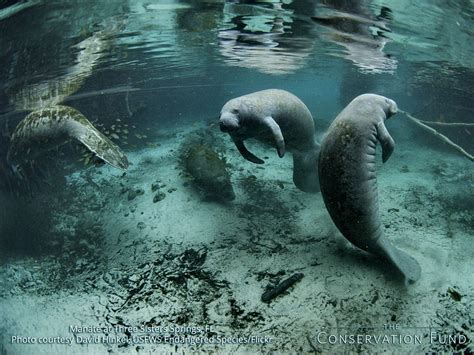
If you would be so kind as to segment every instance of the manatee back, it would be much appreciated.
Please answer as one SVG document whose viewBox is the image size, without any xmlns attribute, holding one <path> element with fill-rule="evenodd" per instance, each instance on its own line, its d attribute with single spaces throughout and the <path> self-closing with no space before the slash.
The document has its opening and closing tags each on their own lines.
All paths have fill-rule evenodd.
<svg viewBox="0 0 474 355">
<path fill-rule="evenodd" d="M 268 89 L 248 95 L 249 105 L 260 117 L 271 116 L 279 126 L 285 139 L 285 144 L 288 149 L 297 149 L 302 150 L 313 149 L 315 145 L 315 125 L 311 113 L 305 104 L 295 95 L 287 91 L 278 89 Z M 272 136 L 269 141 L 274 141 Z"/>
<path fill-rule="evenodd" d="M 128 168 L 128 162 L 127 158 L 120 148 L 93 126 L 82 113 L 72 107 L 57 105 L 32 112 L 19 123 L 12 137 L 9 150 L 8 158 L 11 163 L 15 163 L 22 164 L 20 160 L 31 159 L 41 154 L 46 151 L 57 147 L 67 142 L 71 139 L 75 139 L 81 143 L 98 157 L 102 160 L 117 168 L 124 169 Z"/>
<path fill-rule="evenodd" d="M 26 116 L 16 127 L 12 135 L 8 152 L 8 161 L 12 164 L 20 164 L 25 161 L 29 161 L 37 157 L 45 152 L 53 149 L 67 142 L 68 138 L 67 127 L 57 114 L 57 110 L 49 107 L 33 112 Z"/>
<path fill-rule="evenodd" d="M 338 116 L 331 126 L 321 145 L 319 160 L 319 173 L 320 187 L 325 204 L 334 223 L 345 237 L 355 245 L 363 250 L 370 251 L 370 246 L 383 235 L 379 215 L 379 211 L 375 164 L 376 130 L 374 126 L 368 131 L 361 131 L 359 125 L 355 124 L 351 120 L 343 119 L 345 116 Z"/>
<path fill-rule="evenodd" d="M 214 197 L 224 200 L 233 200 L 235 197 L 226 164 L 213 150 L 203 145 L 197 145 L 190 148 L 184 157 L 184 165 L 187 173 L 191 175 L 198 186 Z"/>
</svg>

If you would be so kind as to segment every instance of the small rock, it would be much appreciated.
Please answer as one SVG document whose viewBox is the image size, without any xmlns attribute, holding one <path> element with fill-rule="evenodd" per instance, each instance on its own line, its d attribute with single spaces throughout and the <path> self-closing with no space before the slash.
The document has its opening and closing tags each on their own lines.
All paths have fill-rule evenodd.
<svg viewBox="0 0 474 355">
<path fill-rule="evenodd" d="M 140 229 L 144 229 L 146 228 L 146 224 L 143 222 L 139 222 L 137 225 L 138 228 Z"/>
<path fill-rule="evenodd" d="M 124 229 L 120 231 L 119 236 L 120 237 L 125 237 L 129 235 L 129 231 L 128 229 Z"/>
<path fill-rule="evenodd" d="M 152 183 L 151 187 L 151 191 L 154 192 L 158 190 L 160 186 L 160 183 L 159 182 L 155 182 L 153 183 Z"/>
<path fill-rule="evenodd" d="M 154 203 L 158 202 L 162 200 L 166 197 L 165 193 L 161 192 L 156 193 L 153 199 L 153 203 Z"/>
<path fill-rule="evenodd" d="M 457 302 L 461 301 L 462 297 L 462 296 L 459 292 L 452 288 L 448 288 L 448 293 L 451 298 L 455 301 Z"/>
<path fill-rule="evenodd" d="M 171 193 L 177 190 L 176 188 L 170 188 L 169 190 L 168 188 L 168 193 Z"/>
<path fill-rule="evenodd" d="M 133 189 L 129 190 L 128 196 L 128 200 L 130 201 L 136 198 L 137 196 L 142 195 L 144 194 L 144 190 L 140 188 L 135 188 L 137 189 Z"/>
</svg>

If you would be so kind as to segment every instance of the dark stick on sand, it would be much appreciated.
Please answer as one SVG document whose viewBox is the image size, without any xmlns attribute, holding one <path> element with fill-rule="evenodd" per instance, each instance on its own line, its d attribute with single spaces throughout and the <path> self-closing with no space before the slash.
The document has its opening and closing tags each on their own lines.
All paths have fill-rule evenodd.
<svg viewBox="0 0 474 355">
<path fill-rule="evenodd" d="M 296 273 L 284 280 L 280 283 L 274 287 L 264 292 L 261 298 L 262 302 L 264 302 L 268 303 L 278 296 L 285 292 L 288 289 L 303 278 L 304 274 L 302 273 Z"/>
</svg>

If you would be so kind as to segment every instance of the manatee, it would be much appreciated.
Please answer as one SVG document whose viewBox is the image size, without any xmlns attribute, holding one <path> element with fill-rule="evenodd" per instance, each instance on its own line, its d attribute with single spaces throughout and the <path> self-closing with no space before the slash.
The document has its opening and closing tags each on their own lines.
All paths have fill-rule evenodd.
<svg viewBox="0 0 474 355">
<path fill-rule="evenodd" d="M 222 201 L 231 201 L 235 199 L 235 195 L 227 168 L 226 164 L 213 149 L 204 145 L 198 144 L 192 146 L 185 151 L 182 158 L 185 170 L 193 179 L 197 187 L 201 189 L 209 198 Z"/>
<path fill-rule="evenodd" d="M 307 107 L 298 97 L 284 90 L 270 89 L 249 94 L 229 100 L 222 108 L 219 121 L 221 131 L 226 132 L 230 135 L 240 153 L 246 160 L 258 164 L 264 164 L 263 160 L 257 157 L 245 147 L 244 141 L 249 138 L 253 138 L 276 148 L 279 157 L 283 157 L 288 149 L 293 155 L 293 180 L 296 187 L 302 191 L 314 193 L 319 191 L 319 187 L 317 170 L 319 147 L 315 139 L 315 127 L 313 118 Z"/>
<path fill-rule="evenodd" d="M 84 115 L 74 108 L 60 105 L 56 105 L 51 107 L 40 109 L 33 112 L 26 116 L 17 126 L 12 135 L 7 157 L 8 162 L 15 167 L 20 167 L 26 161 L 30 161 L 34 159 L 45 152 L 55 148 L 60 145 L 64 144 L 71 140 L 76 140 L 81 143 L 99 159 L 119 169 L 128 169 L 128 160 L 122 150 L 103 134 L 94 127 Z"/>
<path fill-rule="evenodd" d="M 375 157 L 377 141 L 382 145 L 382 159 L 384 163 L 388 160 L 394 149 L 394 141 L 385 127 L 385 120 L 397 112 L 397 106 L 394 101 L 382 96 L 373 94 L 365 94 L 357 97 L 341 112 L 331 124 L 325 137 L 322 142 L 319 160 L 319 176 L 321 191 L 324 202 L 333 221 L 343 236 L 356 246 L 361 249 L 384 259 L 394 266 L 410 283 L 419 279 L 421 272 L 421 268 L 416 260 L 403 251 L 395 247 L 385 235 L 380 217 L 376 176 Z"/>
</svg>

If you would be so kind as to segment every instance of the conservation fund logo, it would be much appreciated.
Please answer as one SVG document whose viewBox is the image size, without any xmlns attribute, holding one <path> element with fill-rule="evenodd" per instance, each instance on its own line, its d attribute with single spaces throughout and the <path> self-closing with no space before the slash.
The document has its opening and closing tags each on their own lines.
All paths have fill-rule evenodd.
<svg viewBox="0 0 474 355">
<path fill-rule="evenodd" d="M 439 345 L 448 347 L 458 350 L 466 349 L 472 342 L 462 330 L 449 329 L 433 327 L 416 327 L 402 326 L 397 323 L 391 323 L 376 327 L 366 327 L 364 326 L 347 328 L 325 329 L 318 331 L 311 336 L 311 343 L 314 348 L 325 348 L 332 345 L 371 345 L 375 346 L 380 345 L 420 345 L 424 344 Z"/>
</svg>

